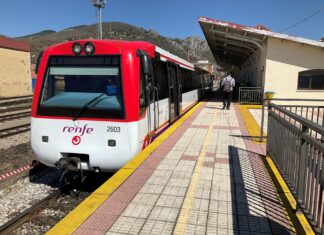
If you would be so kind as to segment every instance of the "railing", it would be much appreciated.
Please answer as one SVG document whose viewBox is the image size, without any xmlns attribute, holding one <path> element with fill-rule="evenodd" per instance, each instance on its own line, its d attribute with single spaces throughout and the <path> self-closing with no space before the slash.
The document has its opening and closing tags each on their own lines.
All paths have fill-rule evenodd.
<svg viewBox="0 0 324 235">
<path fill-rule="evenodd" d="M 239 103 L 244 104 L 261 104 L 262 102 L 263 95 L 263 91 L 262 87 L 239 87 Z"/>
<path fill-rule="evenodd" d="M 324 126 L 324 106 L 317 106 L 295 105 L 289 105 L 281 104 L 280 107 L 282 107 L 286 109 L 311 121 L 317 124 Z M 264 136 L 264 126 L 265 110 L 268 105 L 268 103 L 273 102 L 279 102 L 283 103 L 294 102 L 311 102 L 315 104 L 317 103 L 324 104 L 324 99 L 308 99 L 288 98 L 266 98 L 262 100 L 262 106 L 261 125 L 260 138 L 260 142 L 263 142 Z"/>
<path fill-rule="evenodd" d="M 324 161 L 324 127 L 319 124 L 319 122 L 314 122 L 314 116 L 310 119 L 304 116 L 303 111 L 294 113 L 294 109 L 288 106 L 282 107 L 275 104 L 269 104 L 268 117 L 269 115 L 268 123 L 267 152 L 273 159 L 291 190 L 296 199 L 299 208 L 303 210 L 314 227 L 316 232 L 320 234 L 324 234 L 324 226 L 323 222 L 324 216 L 324 205 L 323 201 L 324 197 L 324 171 L 323 167 Z M 311 107 L 313 112 L 324 107 Z"/>
</svg>

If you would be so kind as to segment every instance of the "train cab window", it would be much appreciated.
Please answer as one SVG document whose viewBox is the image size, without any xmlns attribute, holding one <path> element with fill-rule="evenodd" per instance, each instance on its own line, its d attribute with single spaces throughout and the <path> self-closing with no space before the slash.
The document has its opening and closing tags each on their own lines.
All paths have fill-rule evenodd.
<svg viewBox="0 0 324 235">
<path fill-rule="evenodd" d="M 69 57 L 64 61 L 65 57 L 50 59 L 50 61 L 45 80 L 43 85 L 40 103 L 38 110 L 38 115 L 49 115 L 73 117 L 77 113 L 86 106 L 86 108 L 82 114 L 83 117 L 90 117 L 113 118 L 120 119 L 124 117 L 123 93 L 119 61 L 119 57 L 115 57 L 107 59 L 103 57 L 96 63 L 88 57 L 89 63 L 85 60 L 80 63 L 80 58 Z"/>
<path fill-rule="evenodd" d="M 300 90 L 324 90 L 324 70 L 322 69 L 316 69 L 312 70 L 309 70 L 300 72 L 298 78 L 298 85 L 297 89 Z"/>
</svg>

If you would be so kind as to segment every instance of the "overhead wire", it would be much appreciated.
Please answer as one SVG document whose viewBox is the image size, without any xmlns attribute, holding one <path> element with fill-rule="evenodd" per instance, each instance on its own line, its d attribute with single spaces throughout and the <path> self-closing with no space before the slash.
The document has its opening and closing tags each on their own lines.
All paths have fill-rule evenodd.
<svg viewBox="0 0 324 235">
<path fill-rule="evenodd" d="M 324 11 L 324 6 L 322 6 L 322 7 L 311 14 L 305 18 L 299 21 L 294 24 L 283 29 L 279 31 L 281 33 L 297 26 L 300 24 L 305 22 L 321 12 L 323 9 Z"/>
</svg>

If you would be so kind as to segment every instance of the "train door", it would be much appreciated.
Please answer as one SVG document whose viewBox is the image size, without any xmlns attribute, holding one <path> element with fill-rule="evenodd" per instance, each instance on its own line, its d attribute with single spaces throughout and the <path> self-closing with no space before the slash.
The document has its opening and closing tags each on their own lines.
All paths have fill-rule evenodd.
<svg viewBox="0 0 324 235">
<path fill-rule="evenodd" d="M 181 84 L 180 75 L 177 70 L 177 65 L 171 62 L 168 62 L 167 65 L 168 76 L 169 90 L 169 106 L 170 122 L 172 122 L 176 119 L 177 119 L 180 114 L 180 109 L 181 109 L 180 105 L 182 97 L 179 93 L 180 91 L 181 93 L 181 88 L 178 87 L 182 86 L 178 84 Z M 181 99 L 179 97 L 180 95 Z"/>
</svg>

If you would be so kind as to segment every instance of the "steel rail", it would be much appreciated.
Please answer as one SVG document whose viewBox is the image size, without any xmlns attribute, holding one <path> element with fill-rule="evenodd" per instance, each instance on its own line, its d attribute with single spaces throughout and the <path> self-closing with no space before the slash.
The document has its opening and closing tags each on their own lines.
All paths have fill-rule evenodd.
<svg viewBox="0 0 324 235">
<path fill-rule="evenodd" d="M 19 104 L 30 103 L 32 102 L 32 98 L 25 98 L 27 99 L 13 100 L 0 102 L 0 106 L 7 106 Z"/>
<path fill-rule="evenodd" d="M 0 102 L 4 100 L 16 99 L 31 98 L 34 96 L 32 95 L 24 95 L 26 96 L 22 96 L 10 97 L 2 97 L 0 98 Z"/>
<path fill-rule="evenodd" d="M 18 125 L 13 127 L 5 128 L 0 130 L 0 138 L 2 138 L 17 134 L 31 130 L 30 129 L 30 124 L 21 124 L 23 125 Z"/>
<path fill-rule="evenodd" d="M 28 110 L 26 111 L 19 112 L 15 113 L 12 113 L 8 114 L 0 115 L 0 122 L 7 121 L 5 120 L 15 119 L 19 118 L 26 117 L 30 116 L 31 112 L 32 111 Z"/>
<path fill-rule="evenodd" d="M 16 111 L 27 109 L 31 109 L 31 103 L 27 103 L 29 104 L 18 106 L 16 106 L 5 108 L 6 109 L 0 108 L 0 113 L 4 113 Z"/>
<path fill-rule="evenodd" d="M 26 222 L 33 213 L 47 205 L 50 200 L 55 197 L 60 195 L 62 191 L 62 189 L 58 189 L 46 197 L 27 209 L 22 212 L 16 216 L 12 219 L 8 221 L 4 224 L 0 226 L 0 234 L 11 234 L 14 230 L 18 228 Z"/>
</svg>

